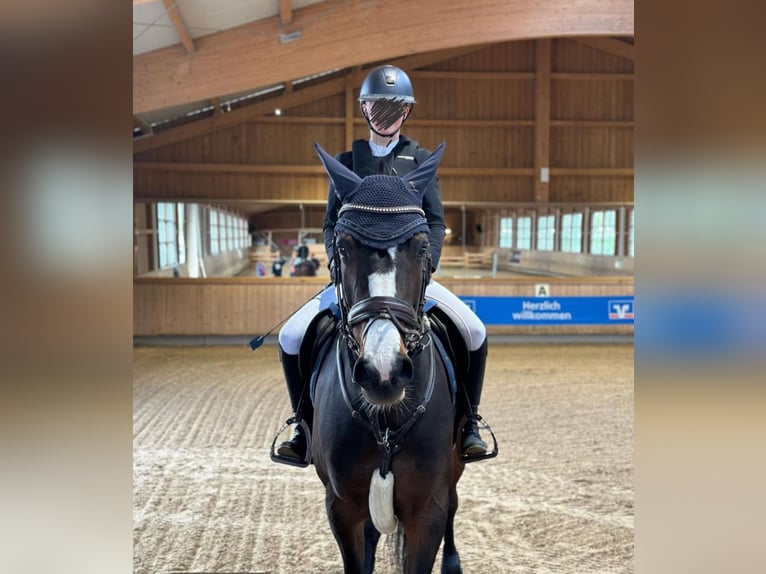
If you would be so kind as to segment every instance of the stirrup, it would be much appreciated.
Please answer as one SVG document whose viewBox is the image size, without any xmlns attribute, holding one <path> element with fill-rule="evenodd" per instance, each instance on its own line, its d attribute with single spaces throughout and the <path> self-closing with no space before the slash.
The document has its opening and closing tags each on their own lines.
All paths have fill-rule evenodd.
<svg viewBox="0 0 766 574">
<path fill-rule="evenodd" d="M 462 441 L 456 441 L 456 448 L 458 449 L 460 460 L 465 464 L 496 457 L 498 453 L 498 444 L 495 436 L 489 424 L 477 413 L 468 417 L 464 416 L 459 426 L 457 433 L 457 437 L 462 437 L 465 425 L 470 421 L 476 421 L 478 430 L 484 430 L 488 431 L 492 438 L 493 444 L 493 449 L 481 454 L 467 455 L 462 453 L 461 445 Z"/>
<path fill-rule="evenodd" d="M 295 416 L 288 419 L 281 427 L 276 434 L 273 440 L 270 451 L 270 457 L 273 462 L 280 463 L 303 468 L 307 467 L 311 462 L 312 443 L 310 430 L 307 423 L 304 419 L 299 419 Z M 303 460 L 299 461 L 294 458 L 289 457 L 278 454 L 275 447 L 279 437 L 285 429 L 294 424 L 299 425 L 304 431 L 306 442 L 306 454 Z"/>
</svg>

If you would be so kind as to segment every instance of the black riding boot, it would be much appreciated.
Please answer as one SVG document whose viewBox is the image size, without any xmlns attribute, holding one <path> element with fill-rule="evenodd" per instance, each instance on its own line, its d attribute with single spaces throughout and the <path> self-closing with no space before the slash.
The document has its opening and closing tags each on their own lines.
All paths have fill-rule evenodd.
<svg viewBox="0 0 766 574">
<path fill-rule="evenodd" d="M 468 402 L 465 415 L 468 419 L 464 427 L 461 447 L 463 456 L 473 456 L 483 454 L 487 451 L 488 447 L 485 441 L 481 438 L 475 416 L 478 412 L 482 389 L 487 355 L 487 341 L 486 338 L 480 348 L 469 353 L 469 368 L 467 376 L 464 382 Z"/>
<path fill-rule="evenodd" d="M 279 350 L 281 362 L 286 381 L 290 399 L 297 421 L 305 420 L 310 430 L 313 420 L 313 407 L 310 402 L 308 385 L 304 385 L 299 368 L 299 356 L 286 353 L 280 346 Z M 305 460 L 307 452 L 307 438 L 303 428 L 299 423 L 295 428 L 291 439 L 280 444 L 277 449 L 277 454 L 298 461 Z"/>
</svg>

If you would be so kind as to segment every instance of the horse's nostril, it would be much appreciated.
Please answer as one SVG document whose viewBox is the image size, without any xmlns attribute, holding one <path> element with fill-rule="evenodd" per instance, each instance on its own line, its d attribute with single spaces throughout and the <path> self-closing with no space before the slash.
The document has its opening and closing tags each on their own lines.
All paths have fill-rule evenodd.
<svg viewBox="0 0 766 574">
<path fill-rule="evenodd" d="M 365 379 L 366 373 L 366 368 L 364 363 L 364 359 L 360 357 L 361 358 L 357 359 L 353 367 L 352 374 L 352 383 L 358 384 Z"/>
<path fill-rule="evenodd" d="M 412 379 L 414 376 L 414 365 L 412 361 L 408 355 L 404 355 L 402 359 L 402 363 L 400 371 L 400 377 L 406 379 Z"/>
</svg>

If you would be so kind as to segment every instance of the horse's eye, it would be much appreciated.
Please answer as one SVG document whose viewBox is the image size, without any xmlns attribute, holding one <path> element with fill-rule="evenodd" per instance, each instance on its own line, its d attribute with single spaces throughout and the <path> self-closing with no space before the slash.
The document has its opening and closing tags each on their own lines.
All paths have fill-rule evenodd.
<svg viewBox="0 0 766 574">
<path fill-rule="evenodd" d="M 338 246 L 337 249 L 340 256 L 344 258 L 348 257 L 348 250 L 343 246 Z"/>
</svg>

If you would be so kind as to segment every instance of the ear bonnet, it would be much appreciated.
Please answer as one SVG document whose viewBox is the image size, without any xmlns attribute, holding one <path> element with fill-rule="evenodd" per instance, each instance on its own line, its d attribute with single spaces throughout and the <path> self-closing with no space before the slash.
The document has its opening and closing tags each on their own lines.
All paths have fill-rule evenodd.
<svg viewBox="0 0 766 574">
<path fill-rule="evenodd" d="M 422 206 L 425 191 L 434 179 L 445 146 L 442 142 L 427 159 L 414 170 L 403 176 L 385 175 L 373 175 L 361 178 L 322 149 L 318 144 L 314 146 L 332 182 L 342 205 L 334 231 L 347 233 L 365 245 L 377 249 L 387 249 L 405 242 L 419 232 L 428 233 L 429 228 Z"/>
</svg>

